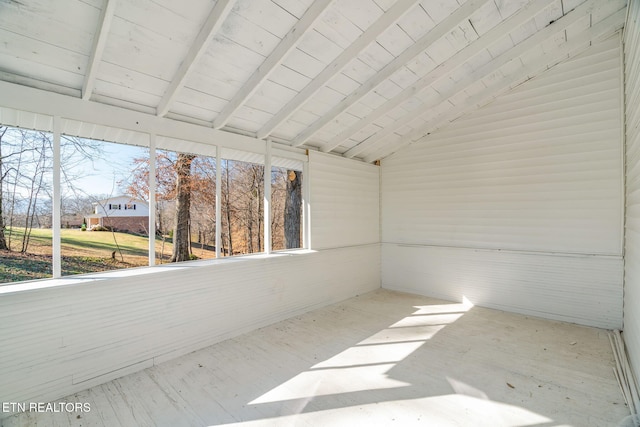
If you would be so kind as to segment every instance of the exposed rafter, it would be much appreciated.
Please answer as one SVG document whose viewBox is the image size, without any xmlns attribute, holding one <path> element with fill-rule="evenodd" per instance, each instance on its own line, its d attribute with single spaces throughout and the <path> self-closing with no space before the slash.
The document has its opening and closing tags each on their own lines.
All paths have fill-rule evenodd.
<svg viewBox="0 0 640 427">
<path fill-rule="evenodd" d="M 381 70 L 339 103 L 335 106 L 326 114 L 311 125 L 293 139 L 292 145 L 298 146 L 304 143 L 322 128 L 356 102 L 361 99 L 381 83 L 389 78 L 409 61 L 421 53 L 432 44 L 450 32 L 463 21 L 471 15 L 488 0 L 468 0 L 467 2 L 433 28 L 433 29 L 403 52 Z"/>
<path fill-rule="evenodd" d="M 213 127 L 217 129 L 224 126 L 236 110 L 240 108 L 255 92 L 259 86 L 271 73 L 275 68 L 279 66 L 291 50 L 297 46 L 301 38 L 309 31 L 324 12 L 335 0 L 318 0 L 313 2 L 303 16 L 285 36 L 274 50 L 256 70 L 249 79 L 224 108 L 221 113 L 217 116 L 213 123 Z"/>
<path fill-rule="evenodd" d="M 257 138 L 264 138 L 270 134 L 276 127 L 286 120 L 312 97 L 333 77 L 340 72 L 363 50 L 388 28 L 394 24 L 412 8 L 417 2 L 417 0 L 398 0 L 395 4 L 363 33 L 302 90 L 262 127 L 257 133 Z"/>
<path fill-rule="evenodd" d="M 447 75 L 497 41 L 508 35 L 512 31 L 520 26 L 536 14 L 552 4 L 553 0 L 538 1 L 533 0 L 524 7 L 504 21 L 497 25 L 438 66 L 367 116 L 359 120 L 347 129 L 336 136 L 321 150 L 325 152 L 331 151 L 340 145 L 350 137 L 379 118 L 388 113 L 412 97 L 429 87 L 434 83 Z M 347 157 L 352 157 L 361 152 L 360 146 L 356 146 L 344 154 Z"/>
<path fill-rule="evenodd" d="M 381 147 L 364 158 L 365 161 L 370 162 L 384 157 L 409 144 L 426 140 L 431 133 L 459 117 L 472 111 L 485 104 L 529 77 L 538 75 L 548 69 L 549 65 L 553 65 L 582 53 L 595 41 L 608 37 L 623 27 L 626 13 L 625 9 L 622 9 L 565 43 L 556 50 L 546 54 L 533 66 L 525 67 L 506 78 L 491 86 L 472 97 L 465 104 L 455 108 L 440 116 L 421 127 L 416 129 L 398 143 Z"/>
<path fill-rule="evenodd" d="M 212 40 L 221 27 L 224 21 L 232 9 L 235 0 L 217 0 L 213 8 L 195 39 L 172 81 L 166 91 L 157 108 L 157 115 L 162 116 L 166 115 L 175 97 L 183 86 L 189 74 L 200 58 L 204 53 Z"/>
<path fill-rule="evenodd" d="M 117 0 L 105 0 L 105 4 L 100 17 L 99 27 L 97 30 L 93 43 L 92 51 L 89 60 L 82 90 L 82 100 L 89 100 L 94 88 L 97 71 L 106 43 L 111 23 L 113 19 Z"/>
<path fill-rule="evenodd" d="M 421 107 L 405 114 L 401 119 L 386 127 L 373 136 L 353 147 L 344 153 L 344 157 L 354 157 L 379 141 L 384 139 L 399 129 L 423 115 L 425 110 L 429 109 L 465 89 L 477 81 L 496 71 L 505 64 L 521 55 L 579 20 L 590 13 L 599 3 L 595 0 L 589 0 L 561 18 L 521 42 L 458 82 L 453 89 Z M 531 13 L 538 13 L 541 9 L 537 9 L 533 11 L 522 10 L 497 26 L 478 40 L 452 57 L 447 63 L 443 63 L 449 71 L 454 69 L 445 65 L 451 61 L 457 66 L 493 43 L 506 35 L 531 17 Z M 358 122 L 358 130 L 371 123 L 380 117 L 394 109 L 413 96 L 427 88 L 439 78 L 441 73 L 433 79 L 430 73 L 415 84 L 408 88 L 392 99 L 373 113 Z M 340 135 L 340 141 L 338 145 L 344 141 L 343 137 L 346 131 Z M 544 4 L 534 0 L 534 4 Z"/>
</svg>

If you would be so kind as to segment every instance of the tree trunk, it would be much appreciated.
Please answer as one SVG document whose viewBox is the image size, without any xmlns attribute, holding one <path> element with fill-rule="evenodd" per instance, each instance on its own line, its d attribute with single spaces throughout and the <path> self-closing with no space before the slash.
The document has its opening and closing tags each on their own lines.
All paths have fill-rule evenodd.
<svg viewBox="0 0 640 427">
<path fill-rule="evenodd" d="M 287 173 L 287 180 L 285 206 L 284 224 L 285 244 L 285 249 L 300 248 L 301 224 L 302 198 L 302 176 L 301 172 L 290 170 Z"/>
<path fill-rule="evenodd" d="M 176 262 L 185 261 L 190 259 L 190 242 L 189 229 L 191 194 L 191 164 L 195 156 L 186 154 L 179 153 L 175 168 L 177 176 L 176 183 L 176 223 L 173 238 L 173 253 L 170 262 Z"/>
<path fill-rule="evenodd" d="M 3 208 L 4 184 L 4 177 L 2 159 L 2 138 L 7 131 L 7 127 L 0 127 L 0 250 L 10 250 L 6 240 L 5 235 L 5 231 L 4 212 Z"/>
<path fill-rule="evenodd" d="M 230 173 L 228 164 L 227 162 L 225 178 L 226 188 L 225 208 L 225 214 L 227 222 L 228 250 L 228 255 L 231 256 L 233 255 L 233 241 L 232 236 L 231 213 L 230 188 L 229 185 L 229 173 Z"/>
<path fill-rule="evenodd" d="M 4 216 L 2 200 L 2 196 L 0 193 L 0 250 L 4 250 L 8 252 L 9 248 L 6 241 L 5 234 L 5 229 Z"/>
</svg>

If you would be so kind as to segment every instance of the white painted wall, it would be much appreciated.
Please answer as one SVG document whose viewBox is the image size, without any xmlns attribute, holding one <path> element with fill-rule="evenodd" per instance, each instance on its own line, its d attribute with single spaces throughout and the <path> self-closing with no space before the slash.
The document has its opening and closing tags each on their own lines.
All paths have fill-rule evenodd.
<svg viewBox="0 0 640 427">
<path fill-rule="evenodd" d="M 624 337 L 628 350 L 630 362 L 636 374 L 637 383 L 640 384 L 640 1 L 632 0 L 629 4 L 629 13 L 625 31 L 624 43 L 625 47 L 626 146 L 626 189 L 625 272 L 624 324 Z"/>
<path fill-rule="evenodd" d="M 472 114 L 456 121 L 424 142 L 410 146 L 382 162 L 382 272 L 383 287 L 460 300 L 464 295 L 476 304 L 608 328 L 622 326 L 622 236 L 623 202 L 621 66 L 621 39 L 617 36 L 590 48 L 583 54 L 522 85 Z"/>
<path fill-rule="evenodd" d="M 312 234 L 322 241 L 324 249 L 319 251 L 299 251 L 268 256 L 260 255 L 161 266 L 96 274 L 87 279 L 79 276 L 51 281 L 28 282 L 0 287 L 0 402 L 49 401 L 155 364 L 274 322 L 381 287 L 379 241 L 363 234 L 360 209 L 370 209 L 368 205 L 360 206 L 361 194 L 347 195 L 348 190 L 378 194 L 377 167 L 362 167 L 358 162 L 327 156 L 316 162 L 312 155 L 310 169 L 319 178 L 330 174 L 333 178 L 325 182 L 320 179 L 312 181 L 312 196 L 329 193 L 336 183 L 351 182 L 341 189 L 339 198 L 314 198 L 311 208 L 312 220 L 334 208 L 340 212 L 332 224 L 339 230 L 359 230 L 346 238 L 338 233 L 323 234 L 323 230 L 312 229 Z"/>
<path fill-rule="evenodd" d="M 317 249 L 379 243 L 380 239 L 379 226 L 379 179 L 380 167 L 317 152 L 309 152 L 310 166 L 312 220 L 311 247 Z"/>
</svg>

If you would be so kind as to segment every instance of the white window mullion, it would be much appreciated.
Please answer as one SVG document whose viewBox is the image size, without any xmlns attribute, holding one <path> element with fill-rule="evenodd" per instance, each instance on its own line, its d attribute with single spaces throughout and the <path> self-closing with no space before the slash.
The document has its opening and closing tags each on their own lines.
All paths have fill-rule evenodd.
<svg viewBox="0 0 640 427">
<path fill-rule="evenodd" d="M 149 195 L 148 193 L 149 207 L 149 265 L 154 266 L 156 261 L 155 256 L 156 217 L 156 134 L 149 134 L 149 174 L 148 181 Z"/>
<path fill-rule="evenodd" d="M 53 195 L 52 218 L 52 249 L 53 271 L 53 278 L 58 278 L 62 277 L 61 260 L 61 171 L 61 118 L 58 116 L 54 116 L 53 121 Z"/>
<path fill-rule="evenodd" d="M 272 143 L 270 139 L 267 139 L 266 144 L 266 149 L 264 161 L 264 250 L 266 254 L 270 254 L 272 250 L 271 227 L 271 166 L 272 158 L 271 160 Z"/>
<path fill-rule="evenodd" d="M 215 211 L 215 237 L 216 257 L 218 260 L 221 256 L 221 239 L 222 221 L 221 217 L 222 193 L 222 171 L 221 150 L 218 145 L 216 148 L 216 187 L 215 204 L 216 202 Z"/>
</svg>

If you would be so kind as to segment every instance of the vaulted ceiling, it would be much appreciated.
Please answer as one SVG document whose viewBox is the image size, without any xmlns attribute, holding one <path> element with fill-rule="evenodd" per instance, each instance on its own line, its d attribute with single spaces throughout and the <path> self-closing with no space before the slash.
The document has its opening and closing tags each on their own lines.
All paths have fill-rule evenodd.
<svg viewBox="0 0 640 427">
<path fill-rule="evenodd" d="M 611 36 L 624 25 L 626 0 L 261 0 L 47 0 L 0 0 L 0 80 L 11 82 L 123 108 L 291 145 L 311 148 L 371 162 L 380 159 L 407 144 L 427 138 L 429 134 L 562 61 L 581 52 L 600 39 Z"/>
</svg>

